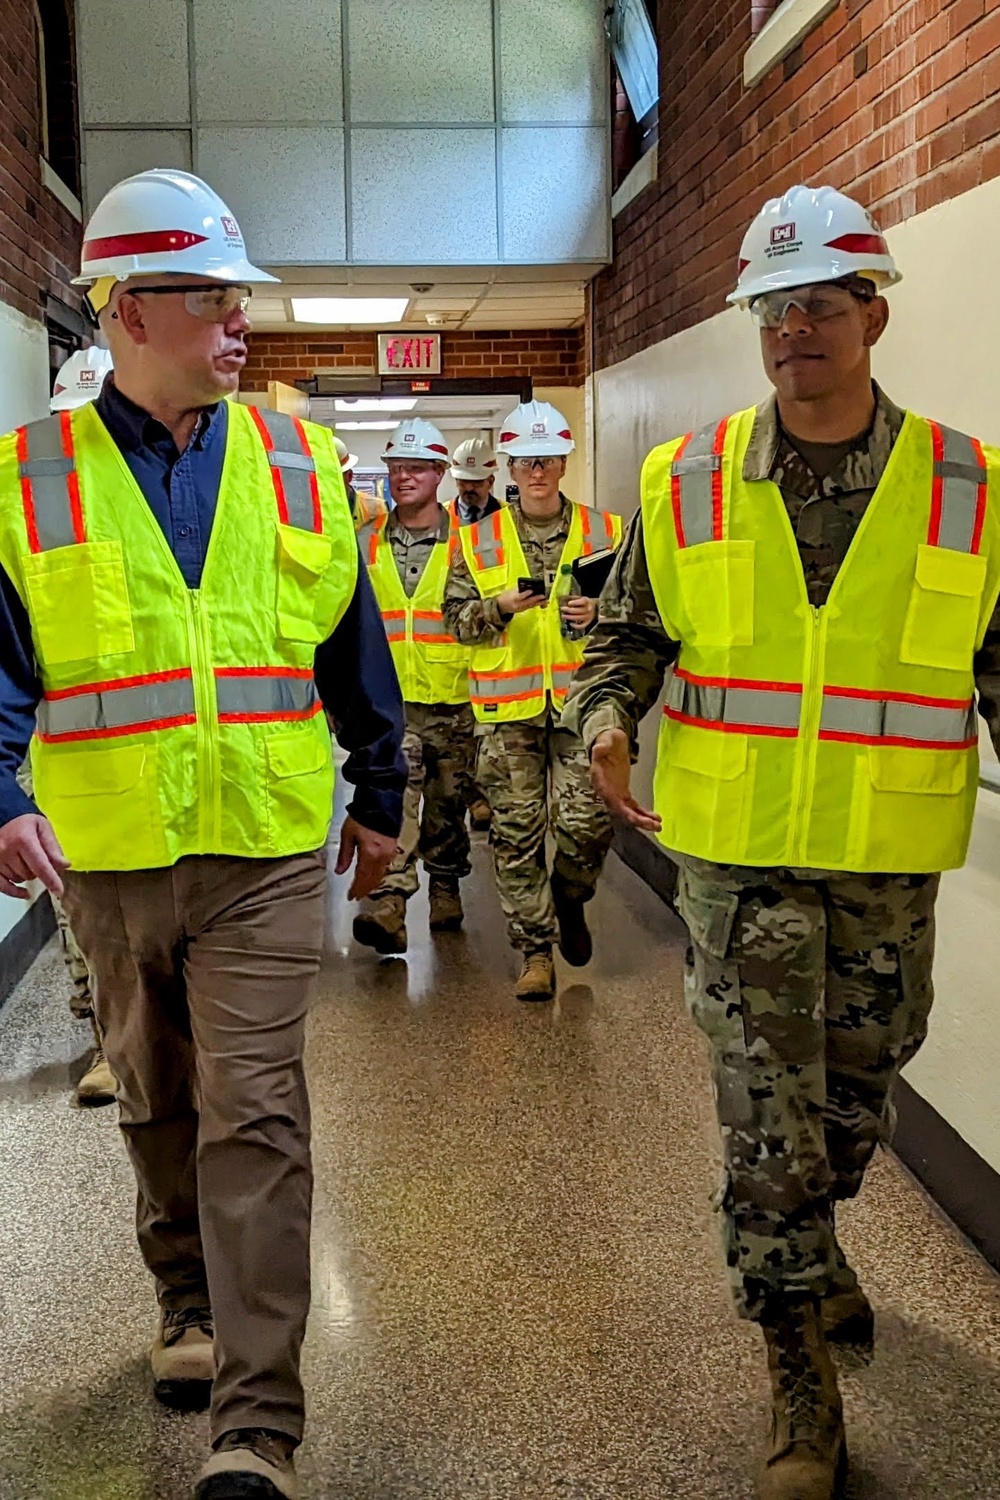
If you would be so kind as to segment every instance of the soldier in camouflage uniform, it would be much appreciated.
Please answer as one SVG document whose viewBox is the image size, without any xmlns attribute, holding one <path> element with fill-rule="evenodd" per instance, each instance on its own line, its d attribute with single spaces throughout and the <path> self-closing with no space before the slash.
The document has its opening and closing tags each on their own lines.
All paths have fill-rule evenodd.
<svg viewBox="0 0 1000 1500">
<path fill-rule="evenodd" d="M 710 1043 L 726 1173 L 719 1199 L 728 1269 L 740 1314 L 761 1323 L 767 1338 L 774 1404 L 772 1439 L 757 1491 L 762 1500 L 828 1500 L 842 1491 L 846 1461 L 841 1405 L 827 1346 L 850 1347 L 865 1360 L 873 1349 L 874 1313 L 836 1239 L 835 1204 L 855 1196 L 878 1143 L 890 1134 L 894 1080 L 925 1039 L 931 1002 L 937 874 L 886 874 L 727 865 L 681 855 L 677 905 L 691 932 L 685 984 L 690 1012 Z M 902 431 L 905 414 L 870 382 L 869 352 L 886 321 L 883 300 L 849 278 L 832 300 L 795 287 L 793 271 L 788 292 L 768 292 L 775 303 L 759 316 L 766 369 L 779 395 L 758 408 L 743 461 L 742 480 L 776 484 L 792 529 L 811 607 L 823 610 Z M 600 618 L 565 713 L 592 754 L 595 783 L 618 813 L 635 826 L 656 832 L 661 819 L 638 805 L 629 789 L 629 745 L 634 759 L 638 722 L 658 699 L 666 676 L 686 644 L 668 635 L 653 589 L 643 513 L 635 517 L 602 599 Z M 1000 610 L 996 610 L 974 663 L 980 710 L 1000 744 Z M 808 221 L 807 189 L 769 205 L 772 220 Z M 854 437 L 844 436 L 844 409 L 857 396 L 865 427 Z M 824 432 L 822 396 L 841 398 L 840 421 Z M 833 223 L 848 201 L 823 188 L 815 196 L 833 198 Z M 795 421 L 810 429 L 810 441 L 791 436 Z"/>
<path fill-rule="evenodd" d="M 467 653 L 462 652 L 454 680 L 461 685 L 461 701 L 427 702 L 437 663 L 430 658 L 436 647 L 452 653 L 441 623 L 441 600 L 452 534 L 452 520 L 436 498 L 448 452 L 442 436 L 432 424 L 417 420 L 402 423 L 393 435 L 385 454 L 394 509 L 365 521 L 359 532 L 359 542 L 389 634 L 407 711 L 403 747 L 410 770 L 398 853 L 380 887 L 361 903 L 353 925 L 355 939 L 383 954 L 403 953 L 407 949 L 406 903 L 418 888 L 418 858 L 429 876 L 431 931 L 457 930 L 463 921 L 459 881 L 471 872 L 466 812 L 472 797 L 471 775 L 474 729 L 466 676 Z M 432 599 L 423 598 L 422 584 L 430 567 L 440 569 L 440 591 Z M 396 576 L 387 578 L 379 562 L 388 547 Z M 402 595 L 414 611 L 412 632 L 407 632 Z"/>
</svg>

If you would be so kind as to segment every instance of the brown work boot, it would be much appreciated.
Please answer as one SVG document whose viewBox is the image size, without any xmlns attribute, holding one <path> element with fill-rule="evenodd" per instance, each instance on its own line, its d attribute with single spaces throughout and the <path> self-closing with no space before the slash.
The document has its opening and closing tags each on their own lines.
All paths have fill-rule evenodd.
<svg viewBox="0 0 1000 1500">
<path fill-rule="evenodd" d="M 847 1455 L 841 1399 L 832 1360 L 823 1335 L 816 1304 L 811 1298 L 788 1299 L 773 1310 L 763 1329 L 767 1344 L 773 1406 L 771 1440 L 764 1466 L 758 1479 L 757 1500 L 837 1500 L 842 1495 L 847 1473 Z"/>
<path fill-rule="evenodd" d="M 77 1084 L 75 1097 L 78 1104 L 89 1106 L 99 1106 L 116 1102 L 116 1081 L 103 1053 L 102 1040 L 95 1021 L 92 1014 L 90 1018 L 95 1040 L 95 1048 L 86 1071 Z"/>
<path fill-rule="evenodd" d="M 856 1275 L 834 1234 L 836 1273 L 831 1289 L 821 1302 L 819 1313 L 825 1338 L 838 1362 L 845 1368 L 863 1366 L 871 1362 L 874 1352 L 874 1314 L 870 1303 L 860 1286 Z"/>
<path fill-rule="evenodd" d="M 406 926 L 406 903 L 403 897 L 395 894 L 363 899 L 353 923 L 353 935 L 356 941 L 383 955 L 404 954 L 408 945 Z"/>
<path fill-rule="evenodd" d="M 462 925 L 464 914 L 462 905 L 458 879 L 433 878 L 430 882 L 429 892 L 430 912 L 430 930 L 436 932 L 458 930 Z"/>
<path fill-rule="evenodd" d="M 297 1500 L 298 1490 L 294 1466 L 295 1441 L 283 1433 L 269 1430 L 240 1429 L 228 1432 L 215 1444 L 212 1456 L 204 1466 L 194 1492 L 194 1500 Z"/>
<path fill-rule="evenodd" d="M 470 826 L 473 832 L 488 832 L 491 825 L 491 814 L 489 805 L 484 798 L 477 798 L 472 804 L 469 810 Z"/>
<path fill-rule="evenodd" d="M 550 951 L 527 953 L 523 959 L 522 970 L 515 987 L 515 997 L 522 1001 L 545 1001 L 553 998 L 555 991 L 555 977 L 552 957 Z"/>
<path fill-rule="evenodd" d="M 551 888 L 559 929 L 559 949 L 566 962 L 575 967 L 582 967 L 590 962 L 593 950 L 591 935 L 587 926 L 583 900 L 571 895 L 563 877 L 556 870 L 551 877 Z"/>
<path fill-rule="evenodd" d="M 151 1351 L 151 1366 L 154 1382 L 154 1394 L 164 1404 L 186 1410 L 198 1409 L 208 1404 L 215 1372 L 213 1345 L 214 1330 L 211 1311 L 206 1307 L 179 1310 L 161 1309 L 159 1330 Z"/>
</svg>

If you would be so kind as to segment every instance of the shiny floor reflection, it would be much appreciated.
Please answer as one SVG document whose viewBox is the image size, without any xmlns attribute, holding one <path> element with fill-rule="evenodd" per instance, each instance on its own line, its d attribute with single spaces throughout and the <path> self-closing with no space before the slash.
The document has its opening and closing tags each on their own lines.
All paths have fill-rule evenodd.
<svg viewBox="0 0 1000 1500">
<path fill-rule="evenodd" d="M 510 995 L 514 973 L 482 844 L 478 846 L 465 933 L 430 940 L 423 896 L 410 905 L 411 951 L 404 960 L 381 960 L 353 945 L 342 884 L 332 895 L 329 947 L 309 1033 L 316 1161 L 315 1302 L 305 1354 L 311 1429 L 299 1463 L 305 1500 L 604 1500 L 746 1500 L 764 1415 L 763 1365 L 755 1331 L 735 1323 L 725 1297 L 709 1200 L 717 1167 L 704 1052 L 682 1008 L 682 931 L 656 899 L 614 859 L 595 906 L 596 960 L 585 972 L 563 970 L 556 1004 L 520 1007 Z M 79 1113 L 67 1098 L 86 1046 L 85 1030 L 68 1019 L 59 956 L 49 949 L 0 1015 L 0 1241 L 0 1497 L 4 1500 L 185 1500 L 205 1442 L 205 1419 L 166 1413 L 149 1396 L 144 1357 L 154 1318 L 150 1290 L 132 1243 L 130 1177 L 111 1112 Z M 1000 1283 L 891 1160 L 879 1160 L 861 1202 L 844 1216 L 844 1238 L 878 1306 L 880 1347 L 872 1368 L 844 1379 L 854 1465 L 851 1500 L 968 1500 L 1000 1495 Z"/>
</svg>

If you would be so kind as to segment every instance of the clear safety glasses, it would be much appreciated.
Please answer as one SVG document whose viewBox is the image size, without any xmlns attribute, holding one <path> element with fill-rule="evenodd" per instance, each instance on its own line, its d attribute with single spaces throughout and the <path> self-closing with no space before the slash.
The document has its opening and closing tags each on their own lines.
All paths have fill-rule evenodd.
<svg viewBox="0 0 1000 1500">
<path fill-rule="evenodd" d="M 872 301 L 876 294 L 873 284 L 859 279 L 850 285 L 827 283 L 803 286 L 790 290 L 778 290 L 764 293 L 754 300 L 749 310 L 758 327 L 773 330 L 780 328 L 790 308 L 795 307 L 812 323 L 823 322 L 846 312 L 853 301 Z"/>
<path fill-rule="evenodd" d="M 429 472 L 435 470 L 437 466 L 435 461 L 418 459 L 406 460 L 388 459 L 386 463 L 387 470 L 390 476 L 406 477 L 420 477 Z"/>
<path fill-rule="evenodd" d="M 203 321 L 214 323 L 225 323 L 237 310 L 246 314 L 252 295 L 252 288 L 245 284 L 228 284 L 207 283 L 184 286 L 169 285 L 129 287 L 131 295 L 178 295 L 183 297 L 185 308 L 189 315 Z"/>
<path fill-rule="evenodd" d="M 561 463 L 561 458 L 553 456 L 544 457 L 520 457 L 511 459 L 510 466 L 513 471 L 524 474 L 528 474 L 538 468 L 546 472 L 550 471 Z"/>
</svg>

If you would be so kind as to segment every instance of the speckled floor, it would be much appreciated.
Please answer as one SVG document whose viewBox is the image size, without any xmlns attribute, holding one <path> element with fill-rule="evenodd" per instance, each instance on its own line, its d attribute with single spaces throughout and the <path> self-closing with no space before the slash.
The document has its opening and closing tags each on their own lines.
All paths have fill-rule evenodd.
<svg viewBox="0 0 1000 1500">
<path fill-rule="evenodd" d="M 352 946 L 342 886 L 333 895 L 329 946 L 309 1040 L 316 1141 L 315 1296 L 305 1366 L 312 1410 L 300 1467 L 304 1500 L 668 1500 L 745 1500 L 766 1409 L 758 1334 L 730 1316 L 708 1203 L 717 1171 L 703 1047 L 682 1012 L 680 930 L 654 896 L 614 859 L 596 905 L 597 959 L 581 976 L 564 971 L 556 1005 L 519 1007 L 509 994 L 514 962 L 503 940 L 484 847 L 477 849 L 466 934 L 429 941 L 422 898 L 411 909 L 412 952 L 406 961 L 381 961 Z M 169 1414 L 150 1399 L 145 1364 L 154 1303 L 132 1241 L 130 1177 L 111 1110 L 83 1113 L 70 1107 L 68 1086 L 83 1064 L 87 1032 L 68 1018 L 60 958 L 50 947 L 0 1015 L 0 1500 L 186 1500 L 205 1442 L 204 1418 Z M 873 1367 L 844 1379 L 853 1460 L 851 1500 L 969 1500 L 1000 1496 L 1000 1283 L 891 1160 L 879 1160 L 861 1201 L 843 1217 L 843 1237 L 878 1307 L 880 1348 Z"/>
</svg>

